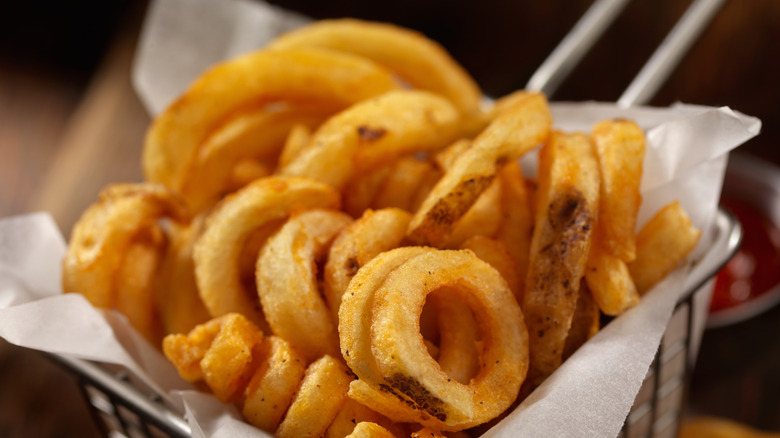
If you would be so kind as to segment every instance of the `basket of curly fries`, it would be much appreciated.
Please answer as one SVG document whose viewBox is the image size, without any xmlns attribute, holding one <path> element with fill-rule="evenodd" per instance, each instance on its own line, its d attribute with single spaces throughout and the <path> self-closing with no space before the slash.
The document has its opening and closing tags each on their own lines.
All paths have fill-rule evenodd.
<svg viewBox="0 0 780 438">
<path fill-rule="evenodd" d="M 65 244 L 52 232 L 30 232 L 52 226 L 44 215 L 9 219 L 0 224 L 3 237 L 22 231 L 29 257 L 2 258 L 7 266 L 23 265 L 47 253 L 46 267 L 11 271 L 18 295 L 0 310 L 0 334 L 9 341 L 50 352 L 81 375 L 90 391 L 102 393 L 123 428 L 150 435 L 329 437 L 601 436 L 637 436 L 660 428 L 658 419 L 679 417 L 685 381 L 696 352 L 697 301 L 708 300 L 706 283 L 737 247 L 740 226 L 716 206 L 728 151 L 757 133 L 759 121 L 727 109 L 690 106 L 626 109 L 600 103 L 550 104 L 544 94 L 521 90 L 487 102 L 473 79 L 440 45 L 421 34 L 389 24 L 343 19 L 312 23 L 283 34 L 261 48 L 222 61 L 204 70 L 149 126 L 141 158 L 145 181 L 109 185 L 83 214 Z M 131 394 L 141 385 L 155 400 Z M 663 408 L 665 395 L 674 392 L 673 408 Z M 124 381 L 112 373 L 120 365 Z M 121 416 L 121 406 L 136 422 Z"/>
</svg>

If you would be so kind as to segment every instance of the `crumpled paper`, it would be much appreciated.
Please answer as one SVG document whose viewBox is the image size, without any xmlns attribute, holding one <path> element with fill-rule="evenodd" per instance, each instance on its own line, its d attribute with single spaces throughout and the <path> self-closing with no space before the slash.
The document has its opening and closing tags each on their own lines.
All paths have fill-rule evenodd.
<svg viewBox="0 0 780 438">
<path fill-rule="evenodd" d="M 125 365 L 186 415 L 194 436 L 269 436 L 241 421 L 236 408 L 219 403 L 213 396 L 193 390 L 163 357 L 127 324 L 127 320 L 116 312 L 93 309 L 79 294 L 61 294 L 60 264 L 66 245 L 51 217 L 46 212 L 0 219 L 0 336 L 11 343 L 57 354 Z M 492 437 L 526 436 L 541 437 L 602 437 L 617 436 L 649 367 L 679 296 L 689 287 L 686 270 L 680 268 L 645 296 L 640 304 L 615 320 L 574 354 L 550 378 L 508 416 L 484 435 Z M 678 104 L 668 108 L 621 108 L 611 104 L 590 102 L 552 104 L 556 127 L 568 131 L 588 131 L 597 120 L 614 117 L 633 118 L 646 130 L 648 144 L 642 183 L 643 203 L 639 217 L 640 225 L 664 204 L 678 198 L 698 228 L 706 231 L 693 257 L 700 257 L 708 252 L 711 224 L 717 208 L 728 152 L 759 133 L 760 120 L 729 109 Z M 134 83 L 151 114 L 156 114 L 178 95 L 202 69 L 217 61 L 260 46 L 277 33 L 305 22 L 306 18 L 254 1 L 158 0 L 151 5 L 134 69 Z"/>
</svg>

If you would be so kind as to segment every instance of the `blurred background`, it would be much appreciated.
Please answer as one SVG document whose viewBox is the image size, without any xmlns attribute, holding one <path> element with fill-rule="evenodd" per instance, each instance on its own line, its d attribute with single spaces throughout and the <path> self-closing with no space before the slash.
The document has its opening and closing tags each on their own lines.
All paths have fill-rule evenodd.
<svg viewBox="0 0 780 438">
<path fill-rule="evenodd" d="M 149 119 L 130 86 L 130 67 L 147 2 L 130 0 L 65 2 L 35 0 L 23 2 L 0 1 L 0 217 L 41 210 L 50 211 L 66 237 L 79 215 L 107 182 L 140 180 L 140 148 Z M 543 2 L 487 0 L 479 2 L 433 0 L 427 1 L 397 0 L 393 2 L 274 0 L 274 4 L 317 18 L 349 16 L 391 22 L 422 31 L 445 46 L 491 96 L 499 96 L 524 87 L 531 75 L 590 5 L 591 0 L 560 0 Z M 780 165 L 780 51 L 780 2 L 774 0 L 728 1 L 650 104 L 663 106 L 678 102 L 718 106 L 725 105 L 763 120 L 762 133 L 739 150 Z M 689 412 L 730 418 L 766 430 L 780 431 L 780 310 L 776 308 L 747 321 L 706 332 L 691 386 Z M 36 353 L 0 342 L 0 437 L 94 436 L 98 435 L 72 377 Z M 634 0 L 554 95 L 553 100 L 616 100 L 691 2 L 687 1 Z"/>
</svg>

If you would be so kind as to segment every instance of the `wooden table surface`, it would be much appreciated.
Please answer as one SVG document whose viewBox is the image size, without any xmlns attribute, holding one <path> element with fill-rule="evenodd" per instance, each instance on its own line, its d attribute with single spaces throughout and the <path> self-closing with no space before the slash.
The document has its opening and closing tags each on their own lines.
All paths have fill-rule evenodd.
<svg viewBox="0 0 780 438">
<path fill-rule="evenodd" d="M 0 217 L 38 210 L 50 211 L 65 236 L 84 209 L 95 200 L 99 190 L 109 182 L 141 180 L 140 149 L 149 119 L 131 88 L 129 72 L 144 4 L 124 8 L 104 50 L 95 58 L 100 60 L 88 74 L 70 75 L 8 56 L 0 43 Z M 436 1 L 426 7 L 410 1 L 372 9 L 349 1 L 331 1 L 327 10 L 320 2 L 276 1 L 317 17 L 349 15 L 388 20 L 425 30 L 444 43 L 494 96 L 523 86 L 534 69 L 587 7 L 589 0 L 532 6 L 498 1 L 457 9 Z M 771 0 L 729 3 L 653 103 L 663 106 L 676 101 L 729 106 L 764 119 L 764 133 L 743 149 L 780 164 L 780 113 L 779 60 L 776 44 L 780 39 L 780 2 Z M 745 324 L 706 333 L 691 393 L 691 412 L 722 415 L 762 428 L 780 431 L 780 382 L 776 371 L 780 369 L 780 308 Z M 99 435 L 71 376 L 38 354 L 0 341 L 0 437 L 87 437 Z M 591 82 L 570 81 L 561 88 L 558 98 L 614 100 L 685 6 L 658 6 L 658 1 L 640 0 L 626 10 L 627 18 L 609 32 L 603 42 L 573 75 Z M 655 20 L 640 45 L 627 47 L 642 20 Z M 4 6 L 0 8 L 0 26 L 14 26 Z M 604 77 L 604 65 L 609 65 L 615 77 Z M 0 33 L 0 42 L 8 43 L 9 34 Z"/>
</svg>

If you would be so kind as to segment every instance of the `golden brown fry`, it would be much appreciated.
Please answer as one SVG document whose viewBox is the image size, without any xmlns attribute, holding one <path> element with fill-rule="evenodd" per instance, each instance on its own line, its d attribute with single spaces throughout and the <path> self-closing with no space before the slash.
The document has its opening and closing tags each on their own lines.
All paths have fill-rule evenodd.
<svg viewBox="0 0 780 438">
<path fill-rule="evenodd" d="M 458 135 L 460 115 L 450 102 L 439 96 L 425 91 L 398 90 L 358 103 L 327 120 L 314 134 L 309 142 L 318 147 L 308 147 L 299 156 L 280 171 L 283 175 L 297 175 L 304 176 L 329 184 L 341 190 L 355 175 L 380 167 L 384 164 L 406 154 L 437 149 L 452 141 Z"/>
<path fill-rule="evenodd" d="M 472 142 L 469 138 L 462 138 L 455 141 L 445 148 L 440 151 L 433 157 L 436 164 L 442 172 L 448 171 L 453 165 L 457 158 L 471 146 Z"/>
<path fill-rule="evenodd" d="M 138 235 L 146 232 L 162 218 L 169 217 L 175 220 L 182 220 L 187 215 L 181 201 L 176 194 L 160 184 L 145 183 L 136 184 L 117 184 L 109 186 L 102 190 L 97 201 L 86 210 L 74 226 L 63 262 L 62 282 L 64 292 L 81 292 L 95 307 L 114 308 L 117 299 L 115 277 L 129 247 Z"/>
<path fill-rule="evenodd" d="M 642 227 L 636 237 L 637 253 L 636 259 L 628 265 L 629 270 L 639 293 L 644 294 L 666 275 L 681 264 L 696 246 L 701 235 L 701 231 L 696 228 L 678 201 L 674 201 L 661 209 Z"/>
<path fill-rule="evenodd" d="M 333 241 L 324 268 L 324 296 L 333 315 L 334 321 L 338 322 L 338 316 L 343 294 L 353 277 L 359 269 L 380 253 L 398 247 L 405 235 L 406 228 L 411 218 L 411 214 L 399 209 L 390 208 L 377 210 L 367 210 L 362 217 L 345 227 Z"/>
<path fill-rule="evenodd" d="M 308 366 L 300 386 L 294 397 L 292 402 L 275 434 L 279 438 L 319 437 L 324 435 L 327 428 L 336 416 L 347 397 L 347 392 L 350 382 L 353 378 L 347 367 L 338 360 L 330 356 L 326 355 Z"/>
<path fill-rule="evenodd" d="M 273 169 L 270 163 L 251 158 L 242 158 L 236 162 L 231 172 L 229 181 L 225 187 L 226 191 L 232 192 L 237 190 L 255 180 L 270 175 Z"/>
<path fill-rule="evenodd" d="M 503 241 L 479 235 L 470 238 L 461 244 L 459 248 L 472 250 L 480 259 L 488 263 L 498 270 L 515 296 L 521 304 L 521 280 L 517 266 L 517 264 Z"/>
<path fill-rule="evenodd" d="M 404 433 L 403 429 L 382 415 L 372 410 L 366 406 L 347 397 L 339 412 L 327 429 L 324 438 L 342 438 L 348 436 L 353 433 L 358 424 L 366 422 L 372 423 L 383 428 L 394 437 L 400 436 Z"/>
<path fill-rule="evenodd" d="M 116 292 L 117 298 L 116 309 L 127 317 L 132 326 L 138 330 L 152 345 L 159 347 L 163 334 L 162 327 L 156 302 L 157 286 L 157 278 L 166 240 L 161 231 L 156 227 L 151 230 L 152 236 L 134 241 L 127 250 L 121 266 L 117 272 L 116 283 Z"/>
<path fill-rule="evenodd" d="M 425 427 L 411 434 L 411 438 L 446 438 L 447 436 L 439 430 L 429 427 Z"/>
<path fill-rule="evenodd" d="M 372 171 L 356 176 L 348 185 L 348 189 L 343 192 L 343 210 L 353 217 L 358 218 L 367 210 L 371 208 L 373 204 L 377 194 L 382 187 L 386 179 L 390 177 L 395 167 L 395 162 L 390 162 Z"/>
<path fill-rule="evenodd" d="M 143 153 L 143 170 L 147 180 L 160 183 L 180 191 L 185 178 L 196 160 L 203 142 L 237 111 L 249 108 L 258 108 L 273 102 L 304 102 L 330 109 L 340 109 L 369 97 L 378 95 L 399 87 L 390 73 L 369 60 L 344 53 L 312 49 L 292 49 L 288 50 L 258 51 L 219 64 L 200 76 L 190 87 L 186 93 L 155 119 L 146 136 Z"/>
<path fill-rule="evenodd" d="M 402 247 L 380 253 L 357 271 L 342 298 L 342 303 L 339 310 L 339 322 L 338 326 L 341 351 L 343 357 L 352 371 L 362 379 L 366 379 L 376 382 L 382 379 L 378 366 L 372 352 L 370 334 L 368 330 L 372 320 L 372 309 L 374 301 L 374 292 L 383 282 L 389 273 L 408 260 L 432 250 L 428 248 L 418 247 Z"/>
<path fill-rule="evenodd" d="M 499 116 L 504 112 L 508 110 L 518 102 L 524 99 L 529 92 L 530 91 L 521 89 L 496 99 L 491 106 L 487 108 L 486 115 L 490 120 L 494 119 Z"/>
<path fill-rule="evenodd" d="M 305 148 L 309 145 L 312 133 L 312 129 L 305 124 L 299 123 L 294 125 L 287 136 L 278 160 L 278 166 L 283 167 L 287 165 L 300 155 Z"/>
<path fill-rule="evenodd" d="M 188 226 L 171 223 L 170 241 L 160 269 L 158 292 L 156 296 L 156 303 L 162 323 L 164 334 L 179 333 L 186 333 L 192 330 L 196 325 L 204 323 L 211 318 L 200 297 L 195 280 L 193 254 L 194 243 L 203 229 L 204 216 L 200 215 L 195 217 Z"/>
<path fill-rule="evenodd" d="M 441 246 L 444 248 L 452 249 L 457 248 L 470 238 L 479 235 L 493 236 L 497 232 L 501 224 L 501 220 L 503 215 L 501 201 L 502 187 L 498 179 L 494 179 L 485 191 L 480 194 L 476 201 L 461 218 L 456 221 L 447 239 Z"/>
<path fill-rule="evenodd" d="M 583 276 L 591 242 L 591 234 L 598 210 L 599 184 L 599 168 L 590 140 L 586 135 L 555 132 L 549 142 L 541 149 L 539 161 L 539 187 L 534 230 L 531 245 L 530 260 L 523 307 L 530 333 L 531 367 L 529 373 L 530 385 L 537 385 L 561 365 L 564 345 L 576 306 L 580 281 Z"/>
<path fill-rule="evenodd" d="M 383 281 L 369 277 L 365 283 L 354 278 L 345 296 L 340 315 L 340 332 L 344 357 L 359 379 L 351 383 L 349 396 L 360 402 L 371 403 L 375 410 L 396 421 L 411 421 L 445 430 L 459 430 L 489 421 L 509 406 L 516 397 L 527 370 L 527 334 L 520 309 L 510 291 L 496 270 L 469 251 L 424 250 L 416 256 L 413 248 L 399 248 L 379 255 L 357 273 L 374 270 Z M 468 304 L 475 316 L 480 333 L 484 333 L 481 369 L 468 385 L 464 385 L 447 376 L 429 355 L 419 331 L 419 319 L 427 294 L 446 287 Z M 351 318 L 348 311 L 363 307 L 366 297 L 373 302 L 367 315 Z M 368 336 L 371 356 L 363 357 L 363 343 Z M 350 319 L 359 325 L 342 332 Z M 351 346 L 361 354 L 354 356 L 346 349 Z"/>
<path fill-rule="evenodd" d="M 310 47 L 319 47 L 351 53 L 369 58 L 395 72 L 413 87 L 432 91 L 447 97 L 464 113 L 475 114 L 479 112 L 482 97 L 479 87 L 463 68 L 437 43 L 414 31 L 388 24 L 368 22 L 350 19 L 323 20 L 281 36 L 271 43 L 271 48 Z"/>
<path fill-rule="evenodd" d="M 253 372 L 253 353 L 256 345 L 262 341 L 262 332 L 247 319 L 240 315 L 233 314 L 224 320 L 223 324 L 200 362 L 200 366 L 203 372 L 203 379 L 218 399 L 224 402 L 232 402 L 243 395 L 243 390 L 246 386 Z"/>
<path fill-rule="evenodd" d="M 635 238 L 636 218 L 641 202 L 640 186 L 645 150 L 645 140 L 643 131 L 635 122 L 623 119 L 602 121 L 593 127 L 592 136 L 601 172 L 601 186 L 599 219 L 600 239 L 606 252 L 615 256 L 625 262 L 631 262 L 636 256 Z"/>
<path fill-rule="evenodd" d="M 328 186 L 308 179 L 295 177 L 268 177 L 256 181 L 225 199 L 208 218 L 205 231 L 196 243 L 194 251 L 195 271 L 198 287 L 203 301 L 212 316 L 235 312 L 244 314 L 261 327 L 265 324 L 258 300 L 250 296 L 241 283 L 239 263 L 244 245 L 253 232 L 273 222 L 285 219 L 293 212 L 308 208 L 338 208 L 340 201 L 338 193 Z"/>
<path fill-rule="evenodd" d="M 479 368 L 480 353 L 477 344 L 479 337 L 478 327 L 470 308 L 457 297 L 453 292 L 449 292 L 444 288 L 429 295 L 427 299 L 432 303 L 436 311 L 440 339 L 439 344 L 439 353 L 436 359 L 443 372 L 455 381 L 466 384 L 476 375 Z"/>
<path fill-rule="evenodd" d="M 189 381 L 204 380 L 218 399 L 225 402 L 235 401 L 235 397 L 241 395 L 241 391 L 246 385 L 253 371 L 252 364 L 255 346 L 262 341 L 262 332 L 241 314 L 229 314 L 211 320 L 194 328 L 188 335 L 178 334 L 166 336 L 163 341 L 163 353 L 176 367 L 182 377 Z"/>
<path fill-rule="evenodd" d="M 579 291 L 579 296 L 572 320 L 571 326 L 565 342 L 563 357 L 564 361 L 569 357 L 581 346 L 598 332 L 600 327 L 600 317 L 599 308 L 588 289 L 587 284 L 581 283 Z"/>
<path fill-rule="evenodd" d="M 314 209 L 295 214 L 272 236 L 268 239 L 257 258 L 256 273 L 257 290 L 266 319 L 274 333 L 291 343 L 308 362 L 327 354 L 339 356 L 339 345 L 336 325 L 322 297 L 319 287 L 317 268 L 324 260 L 332 241 L 341 229 L 348 225 L 353 219 L 339 211 Z"/>
<path fill-rule="evenodd" d="M 277 159 L 289 132 L 297 125 L 316 126 L 336 110 L 314 106 L 277 104 L 269 107 L 262 107 L 235 115 L 203 140 L 191 165 L 181 179 L 178 189 L 194 212 L 198 212 L 212 206 L 224 195 L 238 189 L 258 176 L 268 175 L 275 169 Z M 242 178 L 239 173 L 242 169 L 238 166 L 246 162 L 259 164 L 263 167 L 251 169 L 255 175 Z"/>
<path fill-rule="evenodd" d="M 345 437 L 347 438 L 396 438 L 397 436 L 378 424 L 368 421 L 364 421 L 358 423 L 350 434 Z"/>
<path fill-rule="evenodd" d="M 503 163 L 517 158 L 546 140 L 552 121 L 547 102 L 543 95 L 535 93 L 529 93 L 493 121 L 474 141 L 473 145 L 459 156 L 455 162 L 433 189 L 413 218 L 409 231 L 409 238 L 413 243 L 440 246 L 445 242 L 457 220 L 463 216 L 492 181 Z"/>
<path fill-rule="evenodd" d="M 427 193 L 440 176 L 440 172 L 430 161 L 412 156 L 407 156 L 399 159 L 395 164 L 390 174 L 384 181 L 372 203 L 372 207 L 377 209 L 386 208 L 399 208 L 411 212 L 416 209 L 420 191 Z"/>
<path fill-rule="evenodd" d="M 501 202 L 503 217 L 498 230 L 495 235 L 496 239 L 504 243 L 507 250 L 511 255 L 516 267 L 518 280 L 517 286 L 512 288 L 519 302 L 522 304 L 524 285 L 528 269 L 528 260 L 534 219 L 531 196 L 525 182 L 520 165 L 516 160 L 507 164 L 499 173 L 499 180 L 501 184 Z"/>
<path fill-rule="evenodd" d="M 269 336 L 263 342 L 263 350 L 256 355 L 263 359 L 245 389 L 242 413 L 249 423 L 267 432 L 272 433 L 276 430 L 296 391 L 303 377 L 306 366 L 306 362 L 289 343 L 276 336 Z"/>
<path fill-rule="evenodd" d="M 589 289 L 595 301 L 604 314 L 614 316 L 618 315 L 639 302 L 639 295 L 628 268 L 624 261 L 608 252 L 604 247 L 604 242 L 600 239 L 601 233 L 597 226 L 589 253 L 585 276 Z"/>
</svg>

